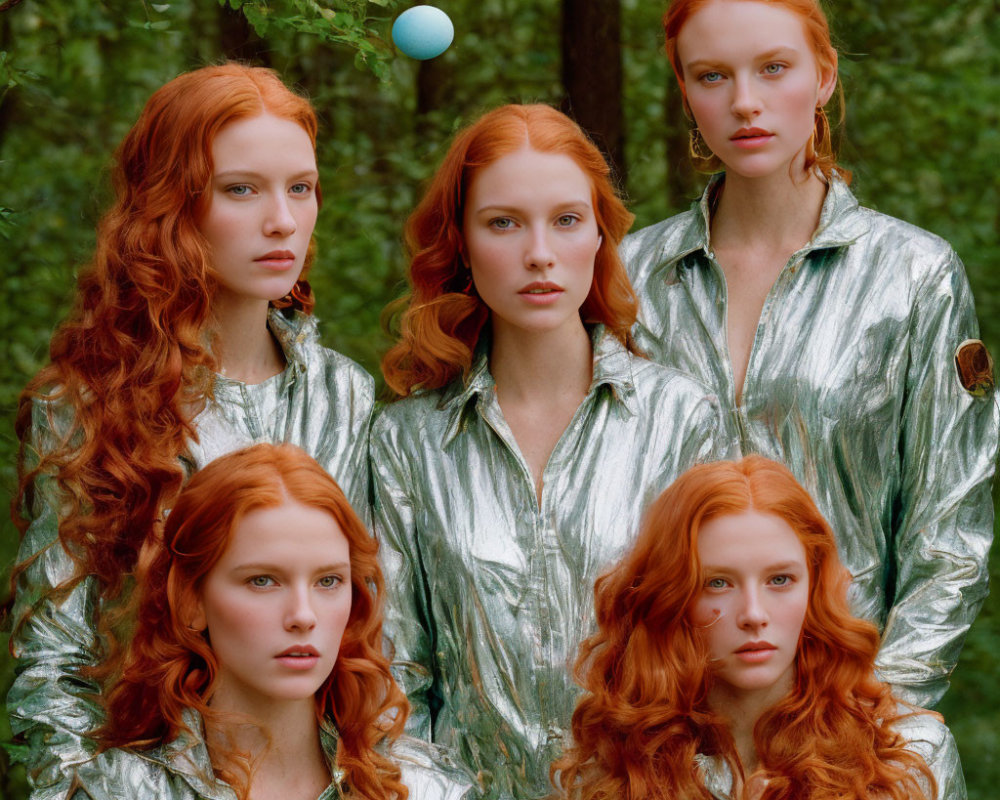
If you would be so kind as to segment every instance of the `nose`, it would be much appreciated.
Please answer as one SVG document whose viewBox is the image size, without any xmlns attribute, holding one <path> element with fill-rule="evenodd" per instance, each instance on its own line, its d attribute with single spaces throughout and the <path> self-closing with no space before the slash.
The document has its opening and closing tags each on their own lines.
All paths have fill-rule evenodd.
<svg viewBox="0 0 1000 800">
<path fill-rule="evenodd" d="M 749 587 L 742 592 L 741 603 L 737 617 L 737 623 L 741 629 L 747 630 L 765 628 L 768 622 L 768 615 L 758 587 Z"/>
<path fill-rule="evenodd" d="M 268 204 L 264 221 L 264 232 L 266 236 L 284 237 L 292 235 L 296 231 L 297 227 L 295 218 L 291 211 L 288 198 L 282 193 L 273 198 Z"/>
<path fill-rule="evenodd" d="M 733 92 L 731 108 L 734 114 L 748 122 L 752 121 L 761 111 L 759 95 L 755 88 L 754 83 L 750 78 L 735 76 L 733 83 Z"/>
<path fill-rule="evenodd" d="M 316 627 L 317 619 L 312 603 L 311 595 L 308 587 L 292 587 L 288 597 L 288 603 L 285 613 L 285 628 L 289 630 L 308 631 Z"/>
<path fill-rule="evenodd" d="M 555 265 L 555 256 L 549 236 L 548 226 L 532 226 L 529 230 L 529 235 L 524 260 L 527 269 L 540 270 L 551 268 Z"/>
</svg>

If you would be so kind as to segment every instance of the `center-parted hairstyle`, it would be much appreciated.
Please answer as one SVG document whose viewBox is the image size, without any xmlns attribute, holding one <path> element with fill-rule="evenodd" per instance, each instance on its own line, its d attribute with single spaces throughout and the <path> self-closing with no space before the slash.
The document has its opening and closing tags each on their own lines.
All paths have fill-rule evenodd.
<svg viewBox="0 0 1000 800">
<path fill-rule="evenodd" d="M 15 429 L 21 442 L 19 457 L 20 486 L 12 511 L 22 532 L 28 527 L 22 511 L 43 503 L 36 496 L 38 476 L 51 477 L 62 495 L 59 533 L 66 549 L 80 564 L 79 574 L 95 574 L 105 595 L 114 596 L 133 566 L 145 535 L 182 485 L 184 474 L 178 459 L 195 433 L 190 419 L 211 391 L 210 380 L 217 363 L 211 349 L 211 309 L 216 287 L 208 245 L 198 230 L 211 195 L 213 138 L 227 124 L 266 112 L 299 123 L 315 145 L 318 120 L 309 102 L 286 87 L 272 70 L 229 63 L 184 73 L 155 91 L 118 149 L 112 175 L 116 199 L 99 224 L 96 250 L 90 265 L 79 274 L 74 310 L 51 337 L 50 362 L 33 378 L 20 397 Z M 272 304 L 311 312 L 313 300 L 307 283 L 302 279 L 288 296 Z M 32 430 L 53 429 L 52 441 L 34 441 Z"/>
<path fill-rule="evenodd" d="M 809 585 L 808 604 L 795 663 L 795 682 L 791 693 L 762 715 L 754 729 L 754 744 L 767 784 L 761 800 L 913 800 L 927 797 L 916 778 L 920 774 L 934 787 L 931 771 L 890 727 L 901 716 L 888 687 L 877 681 L 873 667 L 880 640 L 876 626 L 851 616 L 846 598 L 850 575 L 838 559 L 832 531 L 807 492 L 786 467 L 760 456 L 696 466 L 685 473 L 649 508 L 634 548 L 594 586 L 598 632 L 583 642 L 575 674 L 585 690 L 571 720 L 574 745 L 552 768 L 566 796 L 580 800 L 711 800 L 696 767 L 696 754 L 725 758 L 734 776 L 743 772 L 725 719 L 708 708 L 708 695 L 713 679 L 707 646 L 690 616 L 703 584 L 697 544 L 700 527 L 713 518 L 752 511 L 778 516 L 796 532 L 805 550 Z"/>
<path fill-rule="evenodd" d="M 391 676 L 388 661 L 382 652 L 382 610 L 385 587 L 376 557 L 378 545 L 353 510 L 339 486 L 314 459 L 293 445 L 259 444 L 219 458 L 195 475 L 179 496 L 164 525 L 161 537 L 148 543 L 138 568 L 133 602 L 135 633 L 125 652 L 120 676 L 103 699 L 108 719 L 97 735 L 103 746 L 143 749 L 174 740 L 185 728 L 183 710 L 193 707 L 208 721 L 215 719 L 208 704 L 217 680 L 218 664 L 206 633 L 190 627 L 207 576 L 223 556 L 242 517 L 255 510 L 278 507 L 291 501 L 331 514 L 349 543 L 352 605 L 333 671 L 315 695 L 317 719 L 332 718 L 338 730 L 337 766 L 344 770 L 351 793 L 370 800 L 404 799 L 406 795 L 398 767 L 374 748 L 380 741 L 400 735 L 409 706 Z M 239 787 L 239 776 L 223 770 L 219 775 Z"/>
<path fill-rule="evenodd" d="M 557 153 L 570 157 L 589 178 L 596 221 L 602 240 L 596 256 L 593 283 L 580 312 L 584 323 L 603 323 L 623 344 L 630 345 L 629 332 L 637 314 L 637 302 L 616 249 L 634 220 L 617 195 L 605 159 L 579 126 L 564 114 L 545 104 L 508 105 L 492 110 L 458 133 L 405 228 L 405 240 L 410 260 L 408 275 L 412 292 L 389 309 L 406 306 L 399 321 L 399 340 L 381 361 L 386 384 L 400 397 L 417 390 L 443 387 L 470 368 L 478 338 L 489 317 L 489 309 L 474 291 L 463 235 L 465 205 L 470 185 L 479 170 L 526 146 L 543 153 Z"/>
<path fill-rule="evenodd" d="M 758 2 L 781 7 L 799 17 L 818 67 L 822 73 L 837 72 L 837 52 L 833 44 L 828 20 L 818 0 L 726 0 L 734 2 Z M 714 0 L 672 0 L 664 16 L 665 50 L 684 96 L 685 109 L 690 117 L 682 64 L 677 49 L 677 38 L 686 21 L 702 7 Z M 815 166 L 829 179 L 835 172 L 846 182 L 850 183 L 851 173 L 837 165 L 830 124 L 824 109 L 818 106 L 815 111 L 814 132 L 806 156 L 805 169 Z M 697 168 L 707 172 L 720 171 L 722 162 L 714 155 L 710 158 L 695 158 Z M 836 93 L 842 122 L 844 104 L 842 87 L 838 79 Z"/>
</svg>

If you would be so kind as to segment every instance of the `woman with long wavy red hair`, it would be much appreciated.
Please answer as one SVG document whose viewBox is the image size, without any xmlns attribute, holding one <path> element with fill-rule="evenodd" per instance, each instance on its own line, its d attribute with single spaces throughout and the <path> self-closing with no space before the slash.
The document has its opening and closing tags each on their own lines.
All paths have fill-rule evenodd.
<svg viewBox="0 0 1000 800">
<path fill-rule="evenodd" d="M 589 583 L 627 547 L 643 506 L 691 464 L 713 457 L 718 425 L 714 400 L 699 384 L 634 355 L 629 337 L 636 303 L 615 249 L 632 220 L 609 181 L 609 169 L 597 149 L 568 117 L 545 105 L 508 105 L 487 113 L 457 135 L 406 228 L 412 291 L 401 319 L 400 339 L 382 361 L 386 382 L 402 398 L 388 405 L 371 431 L 376 530 L 389 551 L 384 556 L 392 593 L 386 627 L 414 713 L 411 729 L 452 746 L 489 788 L 490 796 L 526 799 L 548 793 L 547 765 L 558 751 L 577 695 L 569 675 L 570 658 L 590 623 Z"/>
<path fill-rule="evenodd" d="M 880 639 L 875 625 L 851 616 L 846 596 L 851 577 L 839 560 L 832 531 L 807 492 L 786 467 L 757 455 L 742 459 L 697 466 L 685 473 L 651 506 L 636 544 L 620 563 L 597 581 L 594 593 L 599 630 L 582 645 L 576 673 L 586 692 L 572 716 L 573 747 L 551 769 L 564 796 L 580 800 L 871 800 L 958 800 L 966 795 L 955 742 L 937 714 L 901 704 L 873 672 Z"/>
<path fill-rule="evenodd" d="M 314 459 L 294 445 L 259 444 L 221 457 L 196 474 L 181 493 L 159 534 L 147 540 L 136 573 L 136 590 L 127 617 L 134 630 L 104 701 L 107 719 L 96 735 L 103 749 L 94 759 L 73 768 L 60 790 L 92 800 L 282 797 L 291 800 L 348 796 L 374 800 L 452 800 L 472 796 L 471 780 L 427 744 L 400 736 L 408 708 L 381 651 L 384 584 L 377 560 L 378 547 L 338 485 Z"/>
<path fill-rule="evenodd" d="M 50 360 L 21 395 L 15 429 L 21 441 L 19 494 L 13 510 L 24 537 L 14 578 L 15 599 L 11 645 L 18 673 L 7 700 L 13 729 L 27 741 L 29 778 L 38 789 L 56 780 L 63 769 L 93 752 L 86 733 L 101 721 L 87 669 L 103 659 L 106 643 L 95 634 L 101 608 L 118 601 L 147 535 L 174 500 L 187 475 L 219 455 L 257 441 L 287 441 L 301 445 L 337 478 L 359 510 L 367 506 L 367 427 L 373 402 L 372 379 L 352 361 L 321 346 L 311 311 L 314 299 L 305 279 L 320 196 L 315 154 L 316 116 L 308 101 L 292 92 L 269 70 L 227 63 L 183 74 L 155 92 L 120 146 L 112 175 L 117 198 L 100 223 L 94 260 L 80 273 L 74 309 L 52 336 Z"/>
<path fill-rule="evenodd" d="M 725 410 L 729 441 L 742 453 L 761 453 L 787 464 L 810 491 L 834 527 L 841 558 L 854 576 L 853 609 L 883 631 L 878 673 L 902 697 L 921 706 L 934 706 L 945 692 L 968 629 L 986 596 L 993 513 L 991 494 L 1000 426 L 991 358 L 981 340 L 964 265 L 946 241 L 902 221 L 861 207 L 848 187 L 850 174 L 837 165 L 826 108 L 838 96 L 838 56 L 819 0 L 672 0 L 665 15 L 666 46 L 691 122 L 692 159 L 697 168 L 714 174 L 694 208 L 638 232 L 626 240 L 621 251 L 641 304 L 635 338 L 652 359 L 690 374 L 714 390 Z"/>
</svg>

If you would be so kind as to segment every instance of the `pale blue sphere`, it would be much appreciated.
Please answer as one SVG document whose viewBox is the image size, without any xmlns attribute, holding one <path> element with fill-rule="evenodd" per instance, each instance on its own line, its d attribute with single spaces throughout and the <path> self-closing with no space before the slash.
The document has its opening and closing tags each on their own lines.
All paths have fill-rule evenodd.
<svg viewBox="0 0 1000 800">
<path fill-rule="evenodd" d="M 418 60 L 425 60 L 433 58 L 444 52 L 454 39 L 454 28 L 451 20 L 445 12 L 433 6 L 419 5 L 410 8 L 398 16 L 392 27 L 392 37 L 395 44 L 405 55 Z"/>
</svg>

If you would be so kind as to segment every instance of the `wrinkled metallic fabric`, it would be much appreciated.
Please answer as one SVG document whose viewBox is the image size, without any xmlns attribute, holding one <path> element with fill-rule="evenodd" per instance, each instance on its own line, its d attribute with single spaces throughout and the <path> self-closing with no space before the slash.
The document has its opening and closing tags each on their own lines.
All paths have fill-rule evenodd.
<svg viewBox="0 0 1000 800">
<path fill-rule="evenodd" d="M 900 718 L 893 725 L 893 729 L 899 733 L 907 743 L 907 748 L 921 756 L 930 768 L 935 780 L 936 792 L 931 794 L 923 776 L 917 777 L 930 800 L 966 800 L 967 793 L 958 750 L 950 730 L 935 717 L 925 714 Z M 698 768 L 707 789 L 715 800 L 739 800 L 733 792 L 733 777 L 729 768 L 722 758 L 700 755 L 696 759 Z M 900 709 L 900 713 L 907 713 L 908 709 Z"/>
<path fill-rule="evenodd" d="M 877 668 L 901 699 L 931 708 L 945 692 L 965 636 L 987 593 L 987 556 L 992 537 L 993 508 L 990 493 L 998 444 L 998 409 L 994 390 L 978 398 L 962 388 L 954 357 L 962 342 L 979 336 L 970 288 L 961 262 L 944 240 L 899 220 L 862 208 L 844 183 L 835 179 L 829 187 L 817 231 L 807 246 L 791 256 L 765 300 L 748 365 L 741 402 L 737 405 L 727 341 L 727 287 L 709 244 L 709 200 L 721 179 L 716 177 L 694 209 L 628 236 L 621 249 L 641 306 L 635 338 L 652 359 L 692 375 L 712 389 L 721 400 L 728 435 L 742 454 L 759 453 L 785 463 L 810 491 L 833 527 L 842 560 L 854 576 L 851 598 L 854 613 L 876 623 L 884 633 Z"/>
<path fill-rule="evenodd" d="M 527 800 L 549 793 L 548 763 L 560 754 L 579 691 L 571 677 L 578 644 L 594 627 L 593 582 L 634 541 L 644 507 L 690 465 L 720 458 L 718 406 L 710 392 L 687 377 L 634 356 L 598 327 L 592 334 L 594 360 L 592 386 L 548 459 L 540 505 L 531 473 L 502 414 L 483 347 L 467 379 L 439 390 L 420 393 L 388 405 L 374 422 L 371 441 L 376 535 L 381 541 L 388 596 L 386 632 L 395 649 L 396 675 L 413 705 L 410 732 L 449 746 L 476 773 L 488 796 Z"/>
<path fill-rule="evenodd" d="M 13 621 L 25 620 L 11 638 L 17 676 L 6 698 L 13 732 L 23 736 L 30 749 L 25 762 L 31 784 L 41 788 L 57 782 L 70 765 L 90 758 L 95 748 L 86 734 L 103 719 L 99 705 L 85 695 L 97 691 L 97 686 L 80 675 L 80 668 L 94 664 L 99 651 L 95 628 L 97 587 L 93 578 L 85 578 L 63 598 L 53 597 L 52 590 L 75 576 L 75 564 L 58 541 L 58 509 L 62 501 L 52 478 L 44 475 L 38 480 L 34 506 L 28 511 L 32 520 L 20 547 L 18 562 L 33 560 L 17 581 Z M 218 375 L 214 385 L 215 399 L 194 420 L 200 441 L 192 444 L 183 464 L 190 474 L 220 455 L 260 442 L 289 442 L 305 449 L 336 478 L 363 519 L 368 520 L 367 432 L 374 400 L 373 380 L 361 367 L 345 357 L 320 345 L 315 320 L 300 314 L 291 319 L 272 310 L 268 323 L 288 359 L 285 371 L 257 385 L 247 385 Z M 42 402 L 33 409 L 33 446 L 36 451 L 50 450 L 70 429 L 72 409 Z"/>
<path fill-rule="evenodd" d="M 30 800 L 237 800 L 237 795 L 229 785 L 215 777 L 208 750 L 204 742 L 201 717 L 189 708 L 185 713 L 185 722 L 195 734 L 182 734 L 177 740 L 149 750 L 139 751 L 112 749 L 70 769 L 59 783 L 33 793 Z M 409 800 L 471 800 L 479 796 L 471 775 L 442 751 L 429 743 L 407 737 L 402 737 L 387 748 L 389 757 L 400 766 L 402 782 L 410 789 Z M 338 800 L 353 796 L 341 789 L 342 772 L 336 767 L 337 731 L 329 721 L 320 728 L 320 739 L 334 779 L 316 800 Z"/>
</svg>

